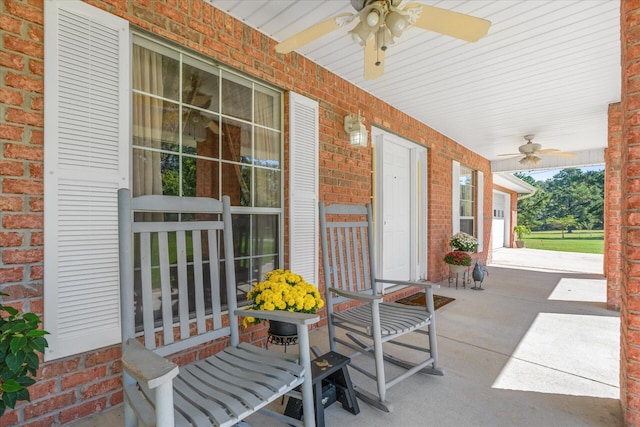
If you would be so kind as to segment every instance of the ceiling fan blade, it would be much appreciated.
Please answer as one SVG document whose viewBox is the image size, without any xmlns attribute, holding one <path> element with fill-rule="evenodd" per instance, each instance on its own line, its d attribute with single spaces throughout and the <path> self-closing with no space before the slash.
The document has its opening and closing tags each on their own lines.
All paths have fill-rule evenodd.
<svg viewBox="0 0 640 427">
<path fill-rule="evenodd" d="M 520 156 L 523 154 L 519 153 L 511 153 L 507 154 L 500 154 L 497 156 Z"/>
<path fill-rule="evenodd" d="M 356 14 L 344 13 L 328 19 L 312 26 L 279 43 L 275 46 L 276 52 L 286 54 L 300 47 L 337 29 L 352 20 L 347 18 L 357 16 Z"/>
<path fill-rule="evenodd" d="M 547 149 L 541 149 L 536 151 L 536 153 L 543 154 L 550 154 L 556 152 L 560 152 L 560 150 L 558 149 L 549 148 Z"/>
<path fill-rule="evenodd" d="M 364 62 L 364 79 L 369 80 L 376 79 L 384 74 L 384 51 L 376 48 L 376 43 L 375 38 L 370 38 L 366 43 L 365 47 Z"/>
<path fill-rule="evenodd" d="M 491 24 L 491 22 L 487 20 L 469 15 L 419 3 L 407 4 L 402 10 L 418 7 L 422 7 L 422 11 L 413 26 L 447 35 L 470 42 L 475 42 L 486 35 Z"/>
<path fill-rule="evenodd" d="M 575 158 L 577 154 L 570 152 L 563 152 L 558 150 L 556 151 L 546 152 L 546 150 L 541 150 L 541 154 L 547 156 L 559 157 L 568 158 Z"/>
</svg>

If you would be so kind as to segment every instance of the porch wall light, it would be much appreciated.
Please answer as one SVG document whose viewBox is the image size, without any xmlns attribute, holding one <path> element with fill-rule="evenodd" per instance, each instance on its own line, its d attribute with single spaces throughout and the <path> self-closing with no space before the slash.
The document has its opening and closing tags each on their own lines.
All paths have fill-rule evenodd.
<svg viewBox="0 0 640 427">
<path fill-rule="evenodd" d="M 344 128 L 350 138 L 350 145 L 358 147 L 366 147 L 368 144 L 368 133 L 366 128 L 363 122 L 365 119 L 358 114 L 357 116 L 348 115 L 344 117 Z"/>
</svg>

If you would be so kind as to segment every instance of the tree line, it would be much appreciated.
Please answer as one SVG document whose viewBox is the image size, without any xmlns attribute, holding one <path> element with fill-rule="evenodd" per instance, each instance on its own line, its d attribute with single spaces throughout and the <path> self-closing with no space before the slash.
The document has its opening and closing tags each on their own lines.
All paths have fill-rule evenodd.
<svg viewBox="0 0 640 427">
<path fill-rule="evenodd" d="M 519 200 L 517 205 L 518 209 L 518 223 L 526 226 L 533 231 L 547 230 L 602 229 L 604 225 L 604 170 L 598 171 L 583 171 L 575 167 L 562 170 L 551 178 L 544 181 L 537 181 L 532 177 L 523 173 L 514 173 L 517 177 L 536 187 L 537 191 L 533 196 Z"/>
</svg>

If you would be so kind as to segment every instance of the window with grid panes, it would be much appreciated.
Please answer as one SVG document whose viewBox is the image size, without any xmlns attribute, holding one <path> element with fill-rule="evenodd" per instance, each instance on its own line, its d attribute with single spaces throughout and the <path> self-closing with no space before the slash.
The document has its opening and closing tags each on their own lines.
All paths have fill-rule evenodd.
<svg viewBox="0 0 640 427">
<path fill-rule="evenodd" d="M 215 65 L 189 53 L 136 34 L 132 49 L 132 192 L 134 196 L 155 194 L 220 198 L 223 194 L 230 197 L 233 215 L 235 260 L 238 300 L 242 301 L 255 282 L 261 280 L 266 272 L 279 267 L 281 257 L 282 178 L 282 92 Z"/>
<path fill-rule="evenodd" d="M 474 171 L 466 166 L 460 165 L 460 172 L 460 231 L 464 232 L 475 237 L 475 192 Z"/>
</svg>

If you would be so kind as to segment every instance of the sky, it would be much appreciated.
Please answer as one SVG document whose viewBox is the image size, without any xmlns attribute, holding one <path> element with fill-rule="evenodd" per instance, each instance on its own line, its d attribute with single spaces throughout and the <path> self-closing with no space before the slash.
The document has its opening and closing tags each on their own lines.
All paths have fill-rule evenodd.
<svg viewBox="0 0 640 427">
<path fill-rule="evenodd" d="M 532 177 L 537 181 L 545 181 L 552 178 L 556 174 L 564 168 L 560 168 L 558 169 L 535 170 L 527 171 L 521 171 L 524 173 Z M 591 171 L 597 171 L 604 170 L 604 165 L 584 167 L 577 168 L 584 172 Z"/>
</svg>

